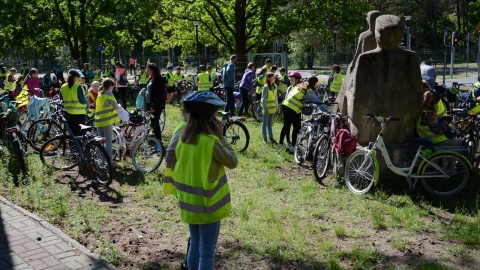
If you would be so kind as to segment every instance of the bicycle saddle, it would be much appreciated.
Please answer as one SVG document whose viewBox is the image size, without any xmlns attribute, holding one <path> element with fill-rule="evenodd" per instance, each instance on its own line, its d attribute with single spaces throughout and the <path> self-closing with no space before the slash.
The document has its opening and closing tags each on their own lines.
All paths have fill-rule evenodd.
<svg viewBox="0 0 480 270">
<path fill-rule="evenodd" d="M 89 126 L 81 124 L 78 126 L 80 126 L 80 130 L 82 131 L 89 132 L 87 131 L 91 131 L 93 130 L 93 126 Z"/>
</svg>

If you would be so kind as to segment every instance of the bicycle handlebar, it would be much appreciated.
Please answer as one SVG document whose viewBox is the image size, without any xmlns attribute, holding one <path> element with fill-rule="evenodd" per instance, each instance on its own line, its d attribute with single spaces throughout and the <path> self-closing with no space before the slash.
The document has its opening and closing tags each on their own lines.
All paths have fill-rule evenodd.
<svg viewBox="0 0 480 270">
<path fill-rule="evenodd" d="M 385 117 L 377 116 L 373 114 L 369 113 L 366 113 L 364 117 L 370 119 L 376 119 L 376 120 L 381 122 L 382 120 L 387 121 L 399 121 L 402 120 L 398 118 L 393 116 Z"/>
</svg>

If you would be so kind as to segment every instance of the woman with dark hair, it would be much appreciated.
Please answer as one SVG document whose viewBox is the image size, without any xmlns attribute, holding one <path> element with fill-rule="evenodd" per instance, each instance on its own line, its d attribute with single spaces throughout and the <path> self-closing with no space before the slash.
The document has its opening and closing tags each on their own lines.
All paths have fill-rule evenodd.
<svg viewBox="0 0 480 270">
<path fill-rule="evenodd" d="M 146 101 L 146 109 L 150 111 L 153 116 L 151 119 L 151 125 L 155 135 L 155 137 L 161 141 L 161 132 L 159 124 L 159 120 L 161 112 L 165 109 L 166 100 L 165 79 L 161 76 L 159 67 L 156 64 L 152 63 L 147 65 L 147 76 L 150 78 L 147 84 Z"/>
<path fill-rule="evenodd" d="M 81 134 L 79 124 L 85 124 L 86 110 L 86 104 L 87 104 L 83 89 L 81 86 L 82 80 L 78 71 L 71 69 L 68 73 L 67 83 L 63 84 L 60 90 L 60 96 L 64 103 L 64 110 L 68 117 L 67 122 L 74 136 L 80 136 Z"/>
</svg>

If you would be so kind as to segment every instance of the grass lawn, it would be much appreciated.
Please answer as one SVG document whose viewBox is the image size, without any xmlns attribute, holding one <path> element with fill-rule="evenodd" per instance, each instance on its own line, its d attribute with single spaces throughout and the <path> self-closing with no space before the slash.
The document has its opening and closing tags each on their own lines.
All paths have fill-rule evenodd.
<svg viewBox="0 0 480 270">
<path fill-rule="evenodd" d="M 384 179 L 368 195 L 361 196 L 351 193 L 340 179 L 326 178 L 323 183 L 316 182 L 309 165 L 300 166 L 293 164 L 293 156 L 276 147 L 262 143 L 261 125 L 250 120 L 247 125 L 251 135 L 250 145 L 246 153 L 238 155 L 239 167 L 227 172 L 233 200 L 233 215 L 222 222 L 216 261 L 216 269 L 478 269 L 480 264 L 480 222 L 478 178 L 472 177 L 469 184 L 463 192 L 451 198 L 430 197 L 421 187 L 418 196 L 409 196 L 407 183 L 404 178 Z M 176 198 L 162 194 L 162 178 L 164 162 L 157 172 L 143 175 L 134 171 L 129 159 L 122 162 L 122 169 L 117 172 L 110 188 L 101 188 L 83 177 L 85 168 L 64 172 L 53 172 L 44 168 L 37 154 L 28 154 L 28 175 L 20 175 L 7 153 L 2 153 L 0 158 L 4 165 L 0 169 L 2 188 L 1 195 L 52 223 L 90 249 L 122 269 L 178 269 L 186 251 L 188 227 L 180 221 Z M 180 116 L 178 107 L 168 105 L 164 141 L 167 145 Z M 282 125 L 276 123 L 273 128 L 277 139 Z M 18 179 L 21 185 L 14 187 L 13 181 Z"/>
</svg>

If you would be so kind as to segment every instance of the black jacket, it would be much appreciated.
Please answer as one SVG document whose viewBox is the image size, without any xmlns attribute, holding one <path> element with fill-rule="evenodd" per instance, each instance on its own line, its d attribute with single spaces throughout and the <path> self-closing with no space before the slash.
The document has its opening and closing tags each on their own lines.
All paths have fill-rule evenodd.
<svg viewBox="0 0 480 270">
<path fill-rule="evenodd" d="M 150 79 L 152 82 L 152 88 L 150 102 L 150 107 L 154 109 L 156 112 L 160 112 L 165 109 L 166 101 L 166 95 L 165 82 L 164 77 L 160 76 L 154 79 Z"/>
</svg>

